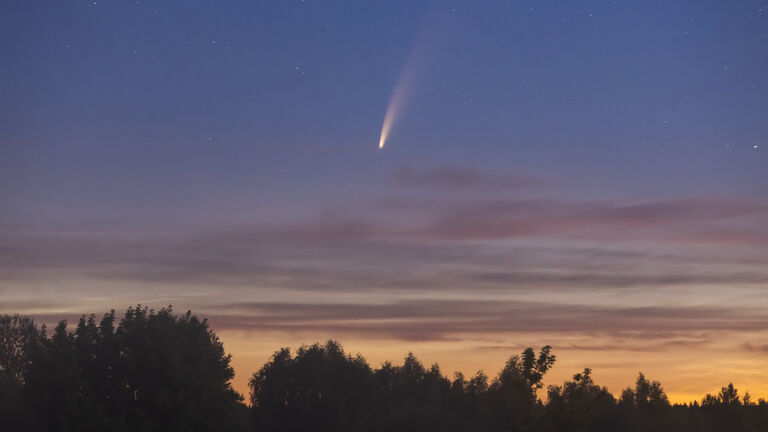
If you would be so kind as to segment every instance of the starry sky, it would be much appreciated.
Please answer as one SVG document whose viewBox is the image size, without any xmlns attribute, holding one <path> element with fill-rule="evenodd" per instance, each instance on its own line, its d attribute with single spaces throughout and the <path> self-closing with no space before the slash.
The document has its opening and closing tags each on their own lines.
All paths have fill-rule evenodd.
<svg viewBox="0 0 768 432">
<path fill-rule="evenodd" d="M 498 371 L 507 357 L 525 347 L 551 344 L 559 360 L 547 383 L 556 384 L 586 366 L 614 393 L 632 382 L 638 371 L 662 381 L 673 402 L 697 398 L 730 382 L 756 396 L 768 397 L 768 3 L 761 1 L 386 1 L 63 1 L 13 0 L 2 4 L 0 29 L 0 313 L 25 313 L 45 323 L 142 303 L 205 315 L 234 357 L 237 388 L 245 393 L 247 378 L 278 348 L 335 338 L 373 363 L 399 359 L 411 350 L 427 364 L 439 360 L 444 372 Z M 387 109 L 393 111 L 384 149 L 378 148 Z"/>
</svg>

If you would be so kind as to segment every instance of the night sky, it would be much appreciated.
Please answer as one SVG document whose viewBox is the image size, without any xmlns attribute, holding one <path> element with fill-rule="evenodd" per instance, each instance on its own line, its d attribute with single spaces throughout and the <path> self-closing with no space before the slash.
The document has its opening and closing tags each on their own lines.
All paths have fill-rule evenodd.
<svg viewBox="0 0 768 432">
<path fill-rule="evenodd" d="M 661 381 L 673 401 L 693 399 L 730 382 L 760 398 L 768 393 L 768 1 L 432 1 L 55 1 L 13 0 L 2 3 L 0 18 L 0 313 L 25 313 L 45 323 L 135 305 L 166 306 L 207 317 L 234 357 L 238 390 L 276 349 L 335 338 L 373 363 L 400 359 L 410 350 L 427 364 L 439 359 L 443 370 L 495 374 L 509 355 L 527 346 L 552 345 L 559 362 L 548 382 L 554 384 L 587 366 L 614 393 L 632 382 L 638 371 Z M 379 147 L 386 116 L 386 143 Z"/>
</svg>

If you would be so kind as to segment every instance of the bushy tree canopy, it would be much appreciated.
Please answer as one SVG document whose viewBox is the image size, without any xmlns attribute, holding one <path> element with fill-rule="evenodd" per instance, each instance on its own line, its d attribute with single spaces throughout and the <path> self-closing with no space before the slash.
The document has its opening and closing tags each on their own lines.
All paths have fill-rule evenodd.
<svg viewBox="0 0 768 432">
<path fill-rule="evenodd" d="M 116 430 L 145 431 L 206 431 L 244 419 L 241 398 L 229 385 L 234 372 L 221 343 L 206 323 L 187 313 L 180 316 L 174 315 L 170 307 L 155 311 L 140 306 L 128 309 L 119 324 L 115 325 L 115 311 L 104 315 L 98 324 L 94 316 L 82 317 L 73 331 L 67 331 L 67 322 L 61 321 L 49 338 L 29 320 L 16 317 L 1 317 L 0 330 L 3 393 L 10 392 L 20 409 L 4 413 L 6 418 L 27 430 L 64 431 Z"/>
</svg>

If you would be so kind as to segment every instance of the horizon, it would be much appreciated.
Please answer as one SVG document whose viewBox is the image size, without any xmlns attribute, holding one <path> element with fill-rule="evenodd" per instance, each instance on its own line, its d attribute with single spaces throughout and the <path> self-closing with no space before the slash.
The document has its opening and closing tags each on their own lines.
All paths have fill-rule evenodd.
<svg viewBox="0 0 768 432">
<path fill-rule="evenodd" d="M 643 359 L 633 362 L 639 369 L 633 373 L 625 364 L 619 370 L 607 366 L 608 373 L 603 373 L 603 367 L 594 367 L 589 365 L 602 366 L 597 355 L 592 358 L 569 358 L 568 351 L 579 351 L 578 347 L 552 345 L 546 342 L 538 344 L 518 344 L 501 347 L 493 347 L 486 351 L 492 354 L 463 354 L 461 366 L 444 367 L 439 356 L 456 351 L 446 349 L 445 345 L 450 345 L 450 341 L 442 341 L 438 346 L 421 344 L 429 355 L 424 356 L 410 348 L 407 341 L 383 341 L 389 345 L 385 349 L 377 348 L 378 344 L 369 345 L 364 341 L 356 341 L 355 346 L 365 347 L 375 355 L 371 356 L 360 350 L 353 349 L 343 340 L 334 339 L 302 340 L 292 344 L 281 342 L 269 351 L 269 342 L 260 341 L 258 335 L 236 335 L 242 331 L 224 332 L 225 336 L 212 325 L 212 329 L 224 344 L 225 353 L 232 354 L 226 340 L 237 340 L 243 345 L 238 351 L 246 354 L 244 360 L 232 355 L 232 363 L 236 373 L 232 381 L 233 388 L 247 399 L 250 391 L 249 382 L 254 373 L 267 363 L 279 349 L 288 348 L 294 355 L 298 348 L 333 340 L 341 344 L 347 355 L 361 355 L 373 369 L 387 362 L 398 366 L 410 352 L 426 366 L 437 364 L 445 377 L 450 378 L 459 372 L 468 377 L 479 371 L 486 373 L 489 378 L 493 379 L 509 357 L 530 346 L 537 350 L 545 345 L 550 345 L 557 360 L 545 379 L 543 388 L 539 390 L 539 397 L 546 401 L 546 390 L 548 385 L 560 385 L 585 369 L 590 368 L 596 383 L 604 387 L 617 398 L 625 388 L 630 387 L 640 372 L 650 379 L 660 381 L 671 404 L 689 404 L 695 401 L 700 403 L 706 394 L 716 394 L 722 387 L 732 383 L 735 387 L 750 394 L 754 400 L 766 399 L 765 387 L 748 388 L 740 382 L 730 379 L 725 372 L 712 376 L 713 382 L 719 379 L 723 383 L 713 385 L 700 395 L 693 390 L 687 392 L 669 391 L 666 381 L 676 382 L 685 381 L 685 377 L 665 377 L 654 374 L 658 367 L 652 363 L 643 365 Z M 69 315 L 59 320 L 41 321 L 37 325 L 45 325 L 52 330 L 61 320 L 67 321 L 67 330 L 72 331 L 80 318 L 91 314 Z M 394 350 L 391 344 L 404 350 L 399 356 L 389 357 Z M 608 348 L 594 350 L 601 354 L 612 353 Z M 210 321 L 204 316 L 191 311 L 193 316 Z M 119 319 L 125 311 L 118 309 L 115 313 Z M 170 305 L 153 308 L 149 305 L 141 305 L 157 310 Z M 174 312 L 181 313 L 188 311 L 174 308 Z M 94 313 L 97 320 L 104 314 Z M 643 350 L 629 350 L 635 354 Z M 252 346 L 258 347 L 253 355 Z M 45 318 L 53 319 L 52 313 Z M 683 368 L 691 366 L 682 363 Z"/>
<path fill-rule="evenodd" d="M 756 397 L 768 398 L 768 18 L 768 3 L 751 0 L 739 3 L 550 1 L 439 2 L 267 1 L 99 2 L 10 2 L 0 18 L 0 254 L 0 314 L 22 314 L 46 323 L 138 304 L 189 310 L 208 321 L 233 357 L 236 390 L 247 395 L 247 380 L 277 349 L 334 339 L 375 366 L 388 359 L 396 364 L 411 350 L 425 365 L 438 361 L 445 375 L 482 369 L 492 377 L 511 353 L 550 344 L 559 361 L 544 381 L 558 385 L 586 367 L 616 395 L 640 373 L 661 382 L 672 403 L 697 400 L 731 382 Z"/>
</svg>

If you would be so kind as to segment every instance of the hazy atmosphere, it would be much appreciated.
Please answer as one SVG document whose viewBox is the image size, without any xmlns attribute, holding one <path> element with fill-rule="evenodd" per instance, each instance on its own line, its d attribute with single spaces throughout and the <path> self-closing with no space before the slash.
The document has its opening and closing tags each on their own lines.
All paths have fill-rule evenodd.
<svg viewBox="0 0 768 432">
<path fill-rule="evenodd" d="M 496 373 L 510 353 L 550 344 L 559 360 L 545 380 L 556 384 L 587 366 L 615 394 L 641 371 L 662 382 L 671 402 L 694 400 L 730 381 L 759 398 L 768 396 L 768 4 L 762 1 L 717 2 L 501 1 L 458 2 L 250 1 L 99 1 L 12 1 L 2 6 L 0 33 L 0 313 L 21 313 L 47 323 L 139 304 L 205 316 L 233 357 L 235 390 L 248 394 L 247 380 L 278 348 L 334 338 L 375 365 L 414 353 L 427 365 L 439 360 L 443 371 Z"/>
</svg>

